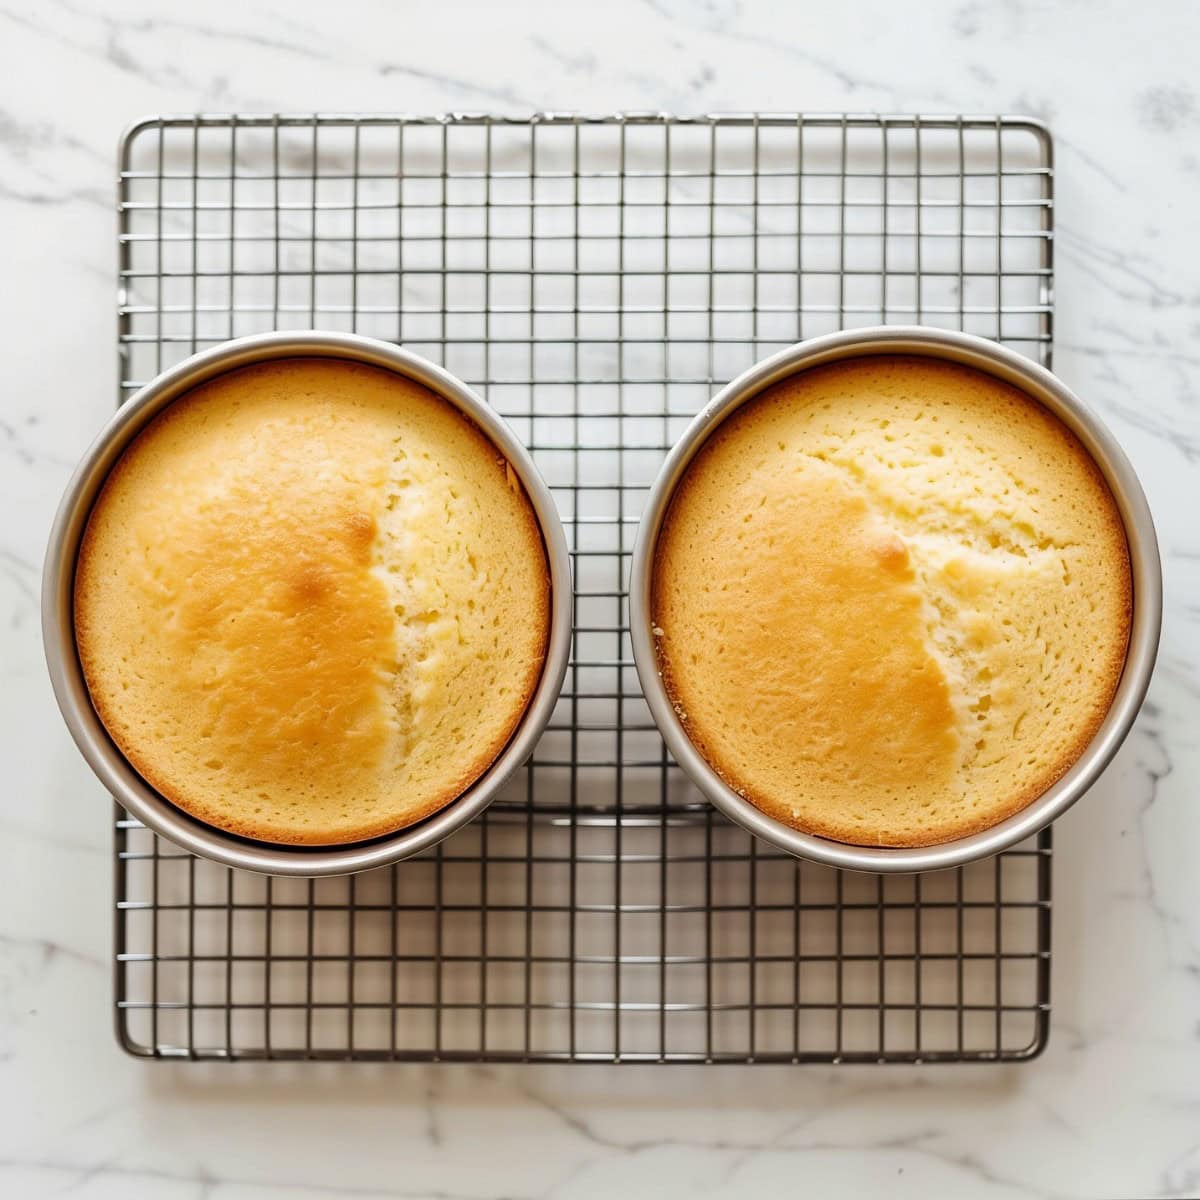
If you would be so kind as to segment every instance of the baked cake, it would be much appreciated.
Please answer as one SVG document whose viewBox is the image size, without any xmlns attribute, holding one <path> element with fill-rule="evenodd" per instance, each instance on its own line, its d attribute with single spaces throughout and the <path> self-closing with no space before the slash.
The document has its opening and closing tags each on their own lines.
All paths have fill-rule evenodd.
<svg viewBox="0 0 1200 1200">
<path fill-rule="evenodd" d="M 549 578 L 545 550 L 531 503 L 499 449 L 456 408 L 424 387 L 383 369 L 328 358 L 294 358 L 247 367 L 206 382 L 172 404 L 137 437 L 112 471 L 89 518 L 74 580 L 77 646 L 92 701 L 112 739 L 140 774 L 171 802 L 204 822 L 252 839 L 303 846 L 349 843 L 392 832 L 428 816 L 459 796 L 489 767 L 513 733 L 541 676 L 549 631 Z"/>
<path fill-rule="evenodd" d="M 1030 804 L 1075 762 L 1105 716 L 1123 668 L 1132 612 L 1128 545 L 1117 507 L 1095 462 L 1059 419 L 1015 387 L 965 366 L 922 357 L 862 357 L 805 371 L 773 386 L 724 421 L 690 464 L 673 497 L 657 546 L 651 613 L 664 682 L 690 739 L 728 784 L 766 813 L 799 830 L 853 844 L 903 847 L 942 843 L 987 828 Z"/>
</svg>

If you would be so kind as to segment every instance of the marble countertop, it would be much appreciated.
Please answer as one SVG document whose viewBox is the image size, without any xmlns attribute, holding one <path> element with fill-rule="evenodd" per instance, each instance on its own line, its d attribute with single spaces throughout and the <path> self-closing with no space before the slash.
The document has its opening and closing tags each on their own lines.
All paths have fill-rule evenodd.
<svg viewBox="0 0 1200 1200">
<path fill-rule="evenodd" d="M 188 6 L 139 0 L 0 0 L 0 300 L 6 361 L 0 411 L 0 733 L 7 776 L 0 816 L 0 1194 L 270 1200 L 320 1196 L 490 1197 L 731 1196 L 787 1194 L 991 1197 L 1193 1196 L 1200 1192 L 1200 706 L 1200 302 L 1197 191 L 1200 186 L 1200 10 L 1185 0 L 1148 5 L 953 1 L 806 7 L 744 0 L 615 0 L 585 13 L 564 3 L 399 5 L 363 1 L 215 0 Z M 37 616 L 40 559 L 52 511 L 71 466 L 113 404 L 114 149 L 119 129 L 143 113 L 209 111 L 619 110 L 1025 112 L 1048 120 L 1057 138 L 1057 370 L 1112 426 L 1140 472 L 1159 526 L 1166 576 L 1165 638 L 1149 702 L 1116 762 L 1090 797 L 1060 822 L 1056 838 L 1052 1037 L 1041 1060 L 1012 1067 L 882 1068 L 534 1068 L 142 1065 L 119 1054 L 110 1030 L 110 809 L 68 740 L 44 677 Z"/>
</svg>

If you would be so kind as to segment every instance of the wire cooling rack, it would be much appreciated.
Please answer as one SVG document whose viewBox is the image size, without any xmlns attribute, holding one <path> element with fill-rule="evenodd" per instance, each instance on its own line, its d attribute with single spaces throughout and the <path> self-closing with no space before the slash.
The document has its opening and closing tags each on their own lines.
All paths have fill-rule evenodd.
<svg viewBox="0 0 1200 1200">
<path fill-rule="evenodd" d="M 529 764 L 482 819 L 420 858 L 356 878 L 300 881 L 241 874 L 186 855 L 118 812 L 116 827 L 116 1014 L 120 1042 L 133 1054 L 158 1058 L 821 1062 L 1021 1059 L 1038 1053 L 1049 1031 L 1050 834 L 984 863 L 923 877 L 871 877 L 797 863 L 759 844 L 706 805 L 666 754 L 637 686 L 627 632 L 628 557 L 646 490 L 670 444 L 719 385 L 764 355 L 811 335 L 878 322 L 925 322 L 992 336 L 1048 364 L 1052 329 L 1052 164 L 1048 133 L 1027 119 L 804 115 L 537 117 L 529 121 L 458 113 L 444 118 L 353 116 L 162 117 L 139 122 L 122 141 L 119 178 L 121 399 L 183 356 L 230 337 L 286 327 L 352 330 L 401 343 L 439 362 L 477 388 L 527 442 L 555 493 L 573 550 L 575 652 L 554 718 Z"/>
</svg>

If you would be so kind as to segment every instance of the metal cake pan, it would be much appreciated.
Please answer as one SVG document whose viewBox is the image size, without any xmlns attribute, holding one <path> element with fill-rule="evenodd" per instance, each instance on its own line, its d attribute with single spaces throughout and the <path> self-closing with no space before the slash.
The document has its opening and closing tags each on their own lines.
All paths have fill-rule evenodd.
<svg viewBox="0 0 1200 1200">
<path fill-rule="evenodd" d="M 886 326 L 845 331 L 802 342 L 757 364 L 722 389 L 697 416 L 668 455 L 650 491 L 633 550 L 630 592 L 630 626 L 635 665 L 649 708 L 674 758 L 706 797 L 728 817 L 767 842 L 798 857 L 839 868 L 898 873 L 950 868 L 993 855 L 1035 834 L 1070 808 L 1096 781 L 1130 731 L 1145 696 L 1155 661 L 1161 626 L 1162 578 L 1156 535 L 1148 504 L 1133 467 L 1109 430 L 1075 394 L 1045 368 L 995 342 L 964 333 L 919 326 Z M 840 360 L 878 354 L 918 355 L 956 362 L 981 370 L 1019 388 L 1058 417 L 1074 433 L 1098 465 L 1116 501 L 1127 534 L 1132 569 L 1133 607 L 1129 643 L 1123 672 L 1106 717 L 1082 755 L 1063 776 L 1024 809 L 988 829 L 943 844 L 914 848 L 880 848 L 847 844 L 800 832 L 770 817 L 728 786 L 695 748 L 674 710 L 658 668 L 650 612 L 652 575 L 657 539 L 677 484 L 705 441 L 729 415 L 774 383 L 803 370 Z"/>
<path fill-rule="evenodd" d="M 42 624 L 47 663 L 55 695 L 71 735 L 91 768 L 116 800 L 147 827 L 185 849 L 228 866 L 270 874 L 308 877 L 346 874 L 391 864 L 431 847 L 478 816 L 529 755 L 550 718 L 565 675 L 571 644 L 572 592 L 569 551 L 553 498 L 528 452 L 501 418 L 459 380 L 429 361 L 388 343 L 339 332 L 273 332 L 234 340 L 195 355 L 158 376 L 120 408 L 87 451 L 67 485 L 52 527 L 43 571 Z M 389 370 L 428 387 L 468 416 L 505 455 L 529 496 L 541 528 L 551 579 L 551 625 L 543 674 L 515 733 L 487 771 L 465 792 L 434 815 L 410 827 L 369 842 L 320 848 L 292 847 L 248 840 L 202 823 L 176 807 L 144 781 L 113 743 L 91 703 L 76 648 L 73 615 L 73 582 L 78 551 L 91 509 L 112 467 L 139 432 L 176 399 L 198 385 L 221 374 L 259 362 L 299 356 L 341 358 Z"/>
</svg>

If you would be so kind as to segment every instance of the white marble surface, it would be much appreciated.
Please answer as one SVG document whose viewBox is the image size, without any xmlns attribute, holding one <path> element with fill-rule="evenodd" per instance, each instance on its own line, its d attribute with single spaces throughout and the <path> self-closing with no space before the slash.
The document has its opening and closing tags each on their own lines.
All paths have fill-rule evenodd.
<svg viewBox="0 0 1200 1200">
<path fill-rule="evenodd" d="M 810 1194 L 987 1197 L 1185 1196 L 1200 1193 L 1200 677 L 1200 230 L 1195 199 L 1200 182 L 1200 12 L 1187 0 L 1141 4 L 930 3 L 799 6 L 734 0 L 407 6 L 354 0 L 210 0 L 186 5 L 146 0 L 0 0 L 0 305 L 5 356 L 0 408 L 0 737 L 6 774 L 0 816 L 0 1194 L 279 1200 L 318 1196 L 559 1197 Z M 1057 369 L 1112 425 L 1141 473 L 1158 522 L 1166 569 L 1166 635 L 1150 702 L 1117 762 L 1093 794 L 1061 823 L 1056 844 L 1053 1038 L 1041 1061 L 1008 1069 L 313 1068 L 146 1066 L 120 1056 L 110 1032 L 110 809 L 68 742 L 45 680 L 35 611 L 40 559 L 51 512 L 71 464 L 113 403 L 114 147 L 119 128 L 144 112 L 624 109 L 1027 112 L 1048 119 L 1058 136 Z"/>
</svg>

